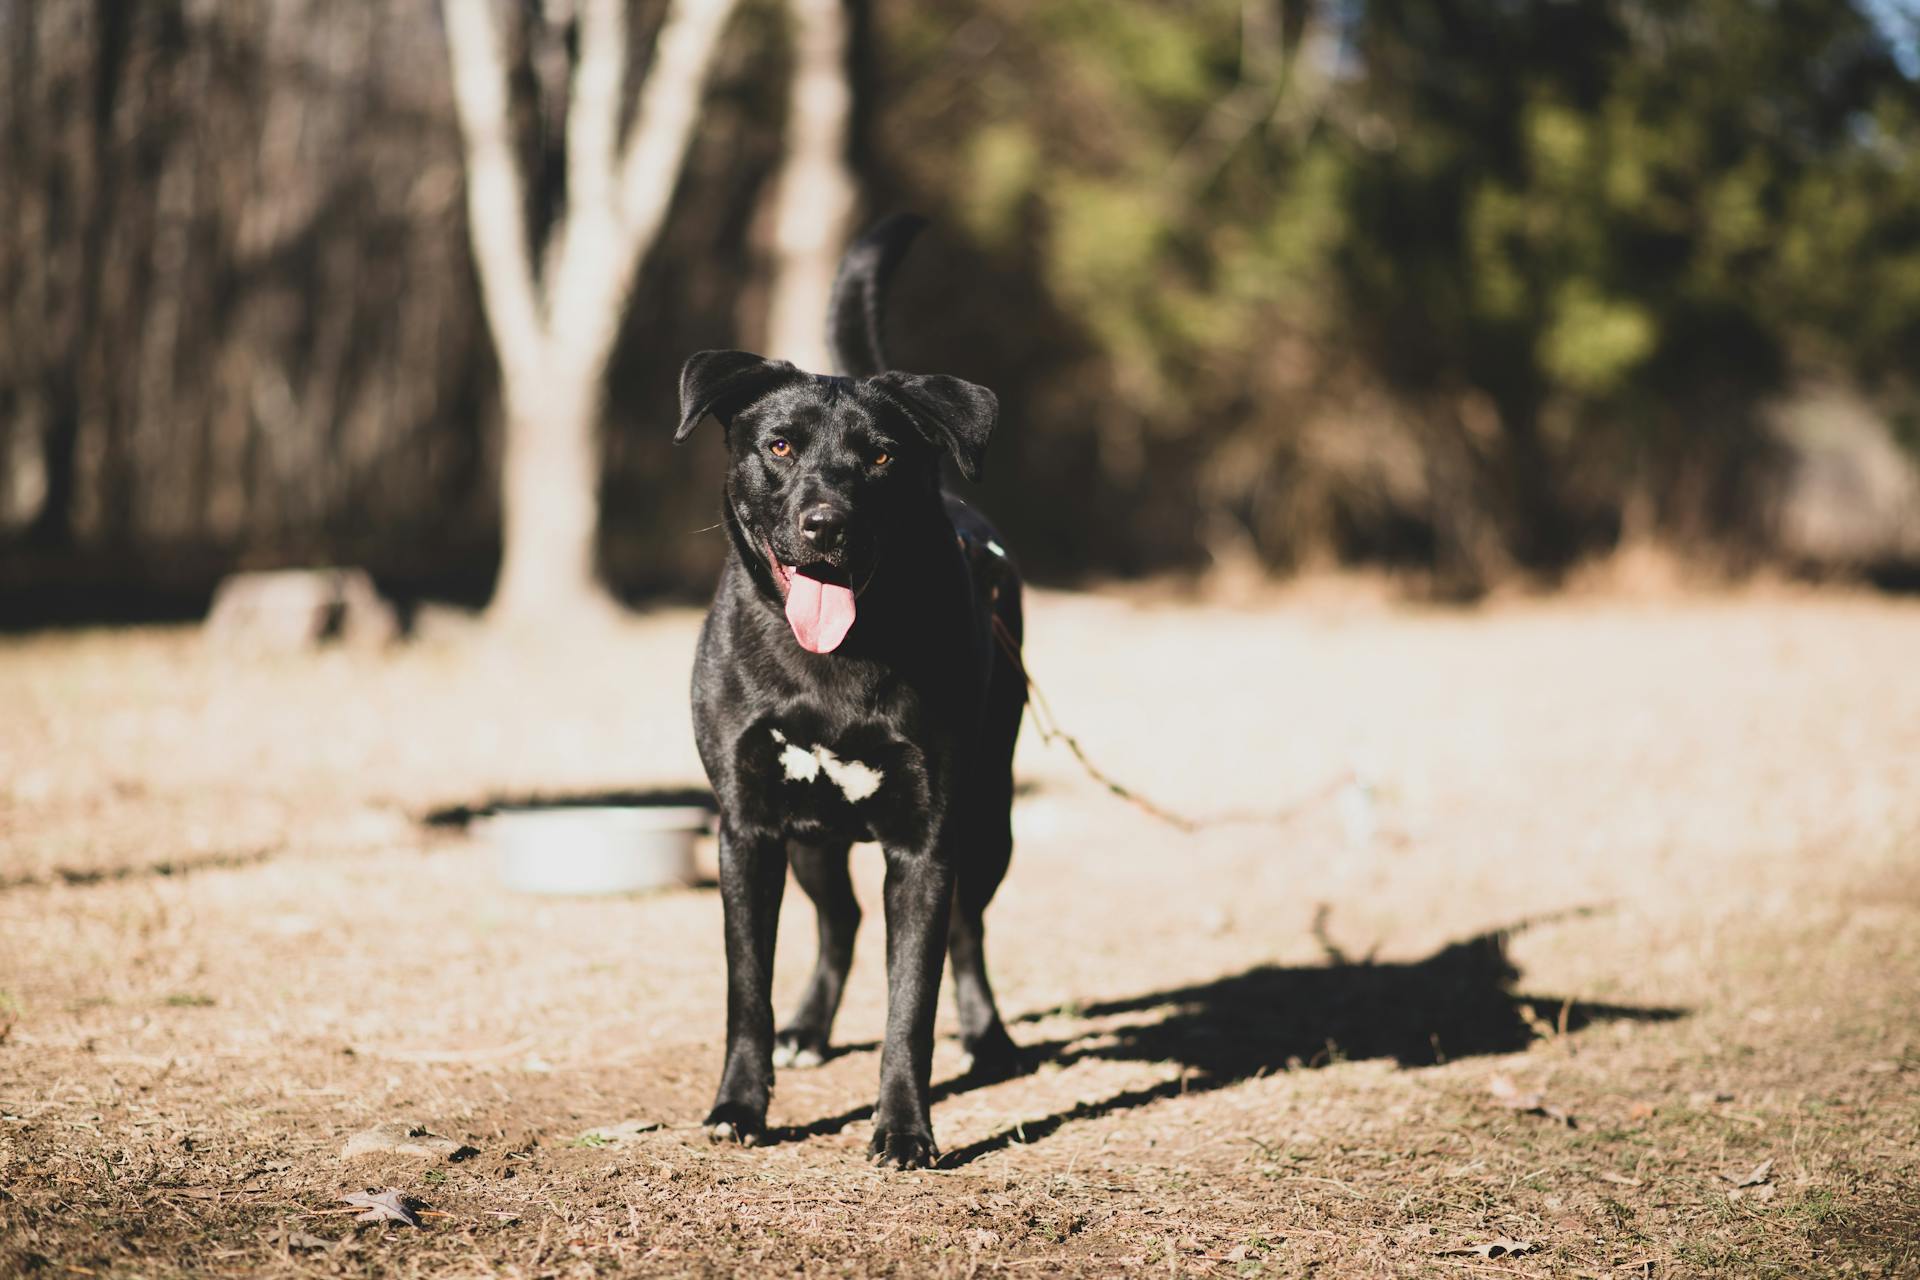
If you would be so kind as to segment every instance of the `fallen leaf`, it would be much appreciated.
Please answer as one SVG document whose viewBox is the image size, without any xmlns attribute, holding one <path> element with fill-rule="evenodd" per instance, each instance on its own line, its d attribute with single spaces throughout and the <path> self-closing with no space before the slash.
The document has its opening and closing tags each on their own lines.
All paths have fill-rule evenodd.
<svg viewBox="0 0 1920 1280">
<path fill-rule="evenodd" d="M 1610 1171 L 1600 1173 L 1601 1180 L 1617 1185 L 1629 1187 L 1638 1187 L 1644 1185 L 1642 1180 Z"/>
<path fill-rule="evenodd" d="M 640 1135 L 659 1130 L 663 1127 L 660 1123 L 637 1120 L 628 1120 L 615 1125 L 586 1130 L 576 1141 L 576 1145 L 597 1146 L 619 1146 L 635 1140 Z"/>
<path fill-rule="evenodd" d="M 1629 1107 L 1627 1114 L 1630 1120 L 1645 1120 L 1655 1116 L 1656 1108 L 1653 1103 L 1645 1101 L 1637 1101 Z"/>
<path fill-rule="evenodd" d="M 1777 1190 L 1776 1186 L 1770 1182 L 1748 1187 L 1735 1187 L 1728 1193 L 1730 1201 L 1739 1201 L 1743 1199 L 1749 1199 L 1761 1202 L 1767 1202 L 1773 1199 Z"/>
<path fill-rule="evenodd" d="M 375 1126 L 352 1135 L 344 1145 L 341 1154 L 343 1159 L 355 1159 L 370 1155 L 387 1154 L 429 1159 L 445 1159 L 454 1163 L 478 1154 L 477 1149 L 432 1133 L 423 1127 L 393 1124 Z"/>
<path fill-rule="evenodd" d="M 1540 1115 L 1557 1121 L 1570 1127 L 1577 1127 L 1574 1117 L 1563 1109 L 1548 1102 L 1543 1092 L 1535 1090 L 1522 1090 L 1506 1075 L 1496 1075 L 1489 1080 L 1488 1091 L 1496 1105 L 1521 1113 Z"/>
<path fill-rule="evenodd" d="M 1516 1109 L 1530 1109 L 1539 1105 L 1544 1096 L 1538 1092 L 1524 1092 L 1506 1075 L 1496 1075 L 1488 1081 L 1488 1092 L 1497 1104 Z"/>
<path fill-rule="evenodd" d="M 1746 1188 L 1759 1186 L 1767 1182 L 1774 1162 L 1773 1158 L 1768 1158 L 1755 1167 L 1743 1177 L 1737 1178 L 1731 1175 L 1722 1175 L 1726 1181 L 1731 1182 L 1737 1188 Z"/>
<path fill-rule="evenodd" d="M 397 1189 L 390 1188 L 377 1193 L 353 1193 L 340 1198 L 347 1204 L 365 1209 L 355 1220 L 361 1222 L 396 1222 L 419 1229 L 421 1223 L 408 1197 Z"/>
<path fill-rule="evenodd" d="M 329 1250 L 334 1242 L 312 1234 L 303 1232 L 292 1232 L 286 1238 L 285 1244 L 288 1251 L 319 1250 Z"/>
<path fill-rule="evenodd" d="M 1449 1251 L 1445 1256 L 1477 1255 L 1489 1260 L 1504 1257 L 1516 1257 L 1533 1252 L 1536 1246 L 1531 1242 L 1503 1237 L 1463 1249 Z"/>
</svg>

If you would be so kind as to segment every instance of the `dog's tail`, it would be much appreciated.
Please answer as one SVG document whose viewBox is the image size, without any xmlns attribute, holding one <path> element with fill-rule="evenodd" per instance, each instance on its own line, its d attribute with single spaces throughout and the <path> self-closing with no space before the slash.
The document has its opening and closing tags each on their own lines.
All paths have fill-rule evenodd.
<svg viewBox="0 0 1920 1280">
<path fill-rule="evenodd" d="M 842 260 L 832 290 L 828 321 L 828 344 L 837 373 L 857 378 L 873 376 L 888 369 L 883 342 L 884 297 L 889 276 L 927 220 L 912 214 L 894 214 L 880 221 L 850 246 Z"/>
</svg>

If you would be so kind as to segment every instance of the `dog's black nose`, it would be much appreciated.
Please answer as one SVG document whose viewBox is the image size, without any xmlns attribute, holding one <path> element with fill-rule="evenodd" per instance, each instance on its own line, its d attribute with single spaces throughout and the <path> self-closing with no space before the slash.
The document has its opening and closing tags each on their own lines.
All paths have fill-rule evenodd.
<svg viewBox="0 0 1920 1280">
<path fill-rule="evenodd" d="M 835 551 L 844 543 L 846 535 L 846 513 L 838 507 L 828 503 L 822 503 L 806 509 L 800 520 L 802 534 L 810 545 L 822 551 Z"/>
</svg>

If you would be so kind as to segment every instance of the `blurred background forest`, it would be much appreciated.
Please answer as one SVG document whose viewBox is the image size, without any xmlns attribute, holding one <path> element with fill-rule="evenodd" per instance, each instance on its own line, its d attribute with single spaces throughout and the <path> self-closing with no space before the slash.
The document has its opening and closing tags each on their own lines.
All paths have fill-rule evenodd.
<svg viewBox="0 0 1920 1280">
<path fill-rule="evenodd" d="M 895 289 L 893 353 L 901 367 L 958 374 L 995 388 L 1005 408 L 982 497 L 1042 582 L 1177 572 L 1386 566 L 1423 593 L 1463 599 L 1507 580 L 1547 581 L 1622 546 L 1659 545 L 1734 571 L 1765 564 L 1911 583 L 1920 560 L 1920 9 L 1893 0 L 1272 0 L 848 0 L 857 220 L 911 208 L 935 221 Z M 0 0 L 0 613 L 8 624 L 200 611 L 218 579 L 237 568 L 362 564 L 393 594 L 484 601 L 500 560 L 501 376 L 468 240 L 461 141 L 441 10 L 433 0 Z M 726 28 L 666 224 L 640 268 L 611 358 L 601 444 L 600 566 L 623 598 L 704 593 L 718 564 L 719 432 L 673 453 L 677 367 L 695 349 L 766 343 L 773 177 L 781 164 L 792 50 L 785 4 L 743 0 Z M 553 4 L 503 6 L 516 148 L 535 232 L 554 218 L 564 185 L 569 29 Z M 664 6 L 640 0 L 629 37 L 640 68 Z"/>
</svg>

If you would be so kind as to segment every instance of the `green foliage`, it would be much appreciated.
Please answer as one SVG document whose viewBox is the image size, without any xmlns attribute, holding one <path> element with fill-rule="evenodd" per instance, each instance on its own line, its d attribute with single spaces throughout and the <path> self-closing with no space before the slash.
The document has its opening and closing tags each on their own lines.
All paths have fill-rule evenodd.
<svg viewBox="0 0 1920 1280">
<path fill-rule="evenodd" d="M 1545 374 L 1574 395 L 1602 395 L 1622 387 L 1653 350 L 1656 338 L 1655 323 L 1644 306 L 1604 296 L 1596 282 L 1573 278 L 1560 287 L 1542 337 L 1537 359 Z"/>
<path fill-rule="evenodd" d="M 1498 541 L 1521 563 L 1560 564 L 1615 526 L 1630 495 L 1673 498 L 1690 467 L 1735 476 L 1759 454 L 1755 406 L 1798 371 L 1834 372 L 1877 390 L 1893 413 L 1914 401 L 1905 363 L 1920 346 L 1920 92 L 1898 72 L 1880 35 L 1846 0 L 1706 0 L 1678 7 L 1646 0 L 1568 0 L 1547 6 L 1496 0 L 1292 0 L 1265 10 L 1240 4 L 1000 0 L 985 6 L 998 41 L 970 105 L 978 114 L 953 193 L 982 245 L 1012 255 L 1025 234 L 1051 300 L 1103 354 L 1117 411 L 1084 428 L 1198 438 L 1215 455 L 1253 441 L 1231 470 L 1248 504 L 1266 474 L 1300 475 L 1299 423 L 1327 407 L 1262 392 L 1278 381 L 1296 398 L 1356 382 L 1387 390 L 1441 470 L 1458 469 Z M 944 59 L 951 47 L 923 36 L 905 42 Z"/>
<path fill-rule="evenodd" d="M 1118 358 L 1130 360 L 1150 359 L 1165 322 L 1151 300 L 1165 232 L 1150 189 L 1139 183 L 1088 179 L 1067 175 L 1056 185 L 1048 205 L 1057 246 L 1048 263 L 1056 292 L 1082 315 Z"/>
<path fill-rule="evenodd" d="M 968 179 L 959 210 L 972 234 L 982 242 L 1000 249 L 1009 246 L 1019 231 L 1021 215 L 1037 184 L 1040 150 L 1029 131 L 1015 123 L 1000 123 L 982 130 L 967 148 L 964 162 Z"/>
<path fill-rule="evenodd" d="M 1136 0 L 1057 0 L 1036 7 L 1038 27 L 1070 57 L 1077 71 L 1105 95 L 1152 112 L 1190 112 L 1202 110 L 1214 92 L 1221 63 L 1231 64 L 1231 34 L 1237 6 L 1217 2 L 1172 6 Z"/>
</svg>

